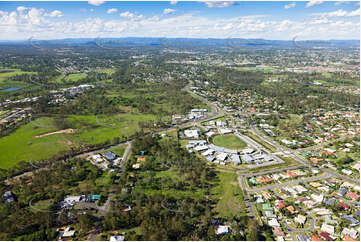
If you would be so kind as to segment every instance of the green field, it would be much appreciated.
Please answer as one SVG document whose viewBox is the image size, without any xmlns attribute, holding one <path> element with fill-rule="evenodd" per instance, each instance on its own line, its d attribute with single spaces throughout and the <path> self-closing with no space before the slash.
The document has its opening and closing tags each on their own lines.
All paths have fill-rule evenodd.
<svg viewBox="0 0 361 242">
<path fill-rule="evenodd" d="M 218 203 L 216 205 L 215 210 L 218 214 L 218 216 L 227 219 L 232 219 L 236 216 L 242 215 L 241 214 L 246 212 L 245 205 L 243 199 L 242 193 L 237 180 L 237 175 L 233 173 L 228 173 L 220 172 L 217 176 L 219 179 L 219 184 L 211 190 L 213 196 L 214 196 L 218 199 Z"/>
<path fill-rule="evenodd" d="M 53 199 L 49 199 L 45 200 L 41 200 L 31 205 L 36 209 L 45 210 L 48 210 L 53 203 L 54 202 Z"/>
<path fill-rule="evenodd" d="M 67 141 L 68 134 L 57 134 L 36 138 L 34 136 L 57 130 L 56 126 L 51 118 L 40 118 L 19 128 L 7 136 L 0 138 L 0 168 L 6 169 L 21 161 L 36 160 L 47 159 L 56 154 L 68 150 L 69 143 Z"/>
<path fill-rule="evenodd" d="M 22 71 L 19 69 L 0 69 L 0 79 L 0 83 L 8 78 L 16 75 L 27 74 L 36 74 L 36 72 L 26 72 Z M 10 72 L 7 72 L 1 73 L 1 71 L 7 71 L 7 70 Z"/>
<path fill-rule="evenodd" d="M 126 146 L 127 145 L 123 145 L 119 146 L 108 150 L 119 156 L 120 157 L 122 157 L 124 153 Z"/>
<path fill-rule="evenodd" d="M 240 140 L 236 135 L 232 134 L 228 134 L 226 135 L 218 135 L 213 137 L 212 140 L 213 143 L 218 146 L 224 147 L 230 149 L 239 150 L 245 148 L 247 145 L 244 141 Z"/>
<path fill-rule="evenodd" d="M 100 73 L 106 73 L 111 75 L 112 74 L 116 72 L 116 69 L 110 68 L 104 68 L 100 69 L 92 69 L 92 71 Z"/>
<path fill-rule="evenodd" d="M 144 122 L 149 121 L 153 121 L 156 119 L 154 115 L 148 114 L 117 114 L 119 115 L 109 116 L 102 115 L 96 116 L 93 115 L 89 116 L 82 116 L 78 115 L 71 116 L 67 119 L 70 121 L 72 128 L 79 130 L 74 136 L 78 138 L 82 142 L 89 144 L 97 144 L 102 143 L 108 140 L 112 141 L 113 138 L 118 137 L 128 137 L 136 132 L 140 130 L 138 124 L 140 121 Z"/>
<path fill-rule="evenodd" d="M 54 134 L 36 138 L 34 136 L 59 130 L 52 118 L 40 118 L 25 125 L 16 130 L 7 136 L 0 138 L 0 168 L 8 169 L 17 163 L 23 161 L 48 159 L 55 155 L 71 150 L 72 147 L 77 147 L 94 144 L 100 144 L 107 141 L 111 143 L 116 136 L 122 139 L 127 138 L 131 135 L 140 130 L 138 124 L 139 121 L 148 121 L 155 120 L 155 116 L 148 114 L 120 114 L 112 117 L 106 116 L 99 116 L 97 120 L 95 116 L 78 116 L 74 115 L 67 118 L 71 127 L 77 131 L 72 134 Z M 116 151 L 120 154 L 125 151 L 120 148 Z"/>
<path fill-rule="evenodd" d="M 64 82 L 75 82 L 80 80 L 86 77 L 87 75 L 83 73 L 77 73 L 75 74 L 70 74 L 66 76 L 64 80 L 66 81 Z"/>
</svg>

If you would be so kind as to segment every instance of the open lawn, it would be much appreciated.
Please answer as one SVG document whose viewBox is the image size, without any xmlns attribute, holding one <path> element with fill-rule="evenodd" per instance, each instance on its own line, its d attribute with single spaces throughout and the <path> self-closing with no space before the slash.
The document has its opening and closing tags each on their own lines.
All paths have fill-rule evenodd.
<svg viewBox="0 0 361 242">
<path fill-rule="evenodd" d="M 211 190 L 212 195 L 219 199 L 214 211 L 218 212 L 218 216 L 227 219 L 232 219 L 236 216 L 240 215 L 246 211 L 245 206 L 243 199 L 242 193 L 237 180 L 237 175 L 233 173 L 228 173 L 220 172 L 217 176 L 219 180 L 219 184 Z"/>
<path fill-rule="evenodd" d="M 47 210 L 48 210 L 53 203 L 55 201 L 52 199 L 48 199 L 46 200 L 41 200 L 31 205 L 36 209 Z"/>
<path fill-rule="evenodd" d="M 16 75 L 27 74 L 36 74 L 36 72 L 26 72 L 22 71 L 19 69 L 0 69 L 0 83 L 8 78 Z"/>
<path fill-rule="evenodd" d="M 77 115 L 71 116 L 67 119 L 70 121 L 72 128 L 79 130 L 74 136 L 78 138 L 82 142 L 89 144 L 97 144 L 102 143 L 106 141 L 112 141 L 113 138 L 118 137 L 125 138 L 130 136 L 134 134 L 135 132 L 140 130 L 138 124 L 140 121 L 145 122 L 153 120 L 153 121 L 157 118 L 153 115 L 149 114 L 117 114 L 119 115 L 109 116 L 102 115 L 96 116 L 93 115 L 89 116 L 84 116 Z"/>
<path fill-rule="evenodd" d="M 57 134 L 35 138 L 34 136 L 58 130 L 51 118 L 40 118 L 19 128 L 7 136 L 0 138 L 0 168 L 7 169 L 21 161 L 36 160 L 47 159 L 60 152 L 63 152 L 70 149 L 69 145 L 69 134 Z"/>
<path fill-rule="evenodd" d="M 103 73 L 112 74 L 116 72 L 116 69 L 110 68 L 102 68 L 100 69 L 92 69 L 92 71 L 100 73 Z"/>
<path fill-rule="evenodd" d="M 127 145 L 123 145 L 119 146 L 108 150 L 119 156 L 120 157 L 122 157 L 124 153 L 126 146 Z"/>
<path fill-rule="evenodd" d="M 243 141 L 238 138 L 238 137 L 233 134 L 228 134 L 226 135 L 218 135 L 213 137 L 212 140 L 215 145 L 231 149 L 238 150 L 245 148 L 248 145 Z"/>
<path fill-rule="evenodd" d="M 64 82 L 75 82 L 80 80 L 86 77 L 87 75 L 83 73 L 77 73 L 75 74 L 70 74 L 66 76 L 64 80 L 66 81 Z"/>
<path fill-rule="evenodd" d="M 39 118 L 23 126 L 11 133 L 7 136 L 0 138 L 0 168 L 6 169 L 11 167 L 21 161 L 48 159 L 55 155 L 68 151 L 73 147 L 79 147 L 80 145 L 99 144 L 109 141 L 112 142 L 115 137 L 125 138 L 130 136 L 140 129 L 138 125 L 138 121 L 146 121 L 155 120 L 155 116 L 148 114 L 121 114 L 111 117 L 99 116 L 97 120 L 95 116 L 70 116 L 67 118 L 71 127 L 77 131 L 71 134 L 61 133 L 54 134 L 37 138 L 35 136 L 59 130 L 54 123 L 52 118 Z M 125 151 L 120 148 L 116 151 L 121 154 Z"/>
</svg>

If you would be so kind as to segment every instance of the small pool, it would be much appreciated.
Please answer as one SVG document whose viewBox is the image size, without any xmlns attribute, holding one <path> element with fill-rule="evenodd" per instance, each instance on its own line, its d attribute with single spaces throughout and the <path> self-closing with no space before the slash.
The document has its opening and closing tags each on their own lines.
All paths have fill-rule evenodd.
<svg viewBox="0 0 361 242">
<path fill-rule="evenodd" d="M 7 92 L 16 91 L 23 88 L 24 87 L 13 87 L 9 88 L 0 90 L 1 91 Z"/>
</svg>

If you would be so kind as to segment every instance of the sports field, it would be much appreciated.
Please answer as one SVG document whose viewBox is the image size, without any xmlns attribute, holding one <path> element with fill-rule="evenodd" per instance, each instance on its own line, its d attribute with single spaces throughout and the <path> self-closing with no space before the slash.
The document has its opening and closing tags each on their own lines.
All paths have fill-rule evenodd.
<svg viewBox="0 0 361 242">
<path fill-rule="evenodd" d="M 245 148 L 247 145 L 244 141 L 240 140 L 236 135 L 232 134 L 228 134 L 226 135 L 218 135 L 213 137 L 212 140 L 215 145 L 223 147 L 230 149 L 234 149 L 237 150 Z"/>
</svg>

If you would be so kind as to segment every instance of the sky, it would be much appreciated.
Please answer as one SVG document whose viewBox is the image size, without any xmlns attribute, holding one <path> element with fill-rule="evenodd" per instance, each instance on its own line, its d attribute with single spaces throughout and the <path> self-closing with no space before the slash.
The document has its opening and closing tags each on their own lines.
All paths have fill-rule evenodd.
<svg viewBox="0 0 361 242">
<path fill-rule="evenodd" d="M 320 0 L 302 1 L 281 1 L 277 2 L 245 1 L 240 2 L 232 1 L 217 2 L 197 1 L 167 1 L 127 2 L 92 0 L 88 1 L 44 1 L 38 2 L 0 1 L 0 40 L 25 40 L 31 37 L 35 39 L 92 38 L 121 37 L 151 37 L 172 38 L 176 37 L 193 38 L 260 38 L 274 40 L 291 40 L 295 38 L 301 40 L 360 39 L 360 2 L 350 1 L 324 1 Z"/>
</svg>

